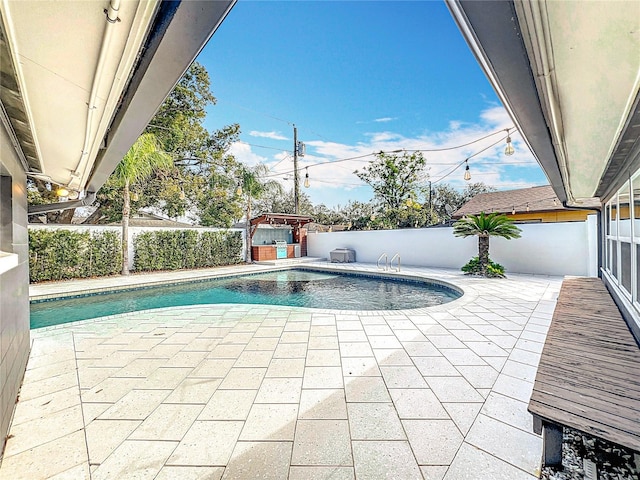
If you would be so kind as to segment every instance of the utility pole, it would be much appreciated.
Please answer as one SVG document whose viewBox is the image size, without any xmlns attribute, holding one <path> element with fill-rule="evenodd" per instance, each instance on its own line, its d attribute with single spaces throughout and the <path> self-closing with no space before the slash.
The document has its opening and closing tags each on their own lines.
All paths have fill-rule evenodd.
<svg viewBox="0 0 640 480">
<path fill-rule="evenodd" d="M 431 180 L 428 181 L 429 185 L 429 224 L 430 226 L 433 222 L 433 217 L 432 198 L 432 184 Z"/>
<path fill-rule="evenodd" d="M 294 151 L 293 149 L 294 157 L 294 205 L 294 212 L 296 215 L 299 214 L 299 183 L 298 160 L 298 148 L 297 131 L 297 127 L 293 124 L 294 134 Z"/>
</svg>

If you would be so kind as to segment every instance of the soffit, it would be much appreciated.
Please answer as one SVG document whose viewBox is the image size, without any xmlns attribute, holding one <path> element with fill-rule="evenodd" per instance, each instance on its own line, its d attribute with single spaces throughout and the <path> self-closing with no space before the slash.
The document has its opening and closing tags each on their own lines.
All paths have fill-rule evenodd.
<svg viewBox="0 0 640 480">
<path fill-rule="evenodd" d="M 577 199 L 594 195 L 625 126 L 640 86 L 640 2 L 620 1 L 515 2 L 515 5 L 532 69 L 555 144 L 558 159 L 572 197 Z"/>
<path fill-rule="evenodd" d="M 640 2 L 634 1 L 487 1 L 447 0 L 453 15 L 487 75 L 546 174 L 560 200 L 579 207 L 584 200 L 608 195 L 636 168 L 640 167 L 640 111 L 638 105 L 640 82 Z"/>
<path fill-rule="evenodd" d="M 150 25 L 158 2 L 129 0 L 120 2 L 117 22 L 109 24 L 104 10 L 110 6 L 108 1 L 64 1 L 48 2 L 25 0 L 5 0 L 1 6 L 6 39 L 11 49 L 13 66 L 24 103 L 28 125 L 39 157 L 42 173 L 56 183 L 78 189 L 84 188 L 93 163 L 99 151 Z M 92 90 L 95 89 L 95 101 L 89 106 Z M 99 75 L 95 74 L 104 48 Z M 107 24 L 111 30 L 109 38 L 105 39 Z M 89 123 L 88 115 L 90 108 L 93 112 Z"/>
</svg>

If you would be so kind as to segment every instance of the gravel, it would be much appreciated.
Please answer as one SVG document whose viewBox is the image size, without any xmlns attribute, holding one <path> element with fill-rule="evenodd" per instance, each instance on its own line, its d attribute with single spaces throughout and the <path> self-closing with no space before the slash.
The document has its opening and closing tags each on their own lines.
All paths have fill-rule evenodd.
<svg viewBox="0 0 640 480">
<path fill-rule="evenodd" d="M 584 469 L 583 462 L 585 458 L 595 463 L 597 468 L 597 480 L 640 480 L 640 453 L 583 433 L 579 431 L 564 427 L 563 432 L 563 448 L 562 457 L 563 470 L 558 470 L 551 467 L 543 467 L 540 478 L 544 480 L 584 480 Z"/>
</svg>

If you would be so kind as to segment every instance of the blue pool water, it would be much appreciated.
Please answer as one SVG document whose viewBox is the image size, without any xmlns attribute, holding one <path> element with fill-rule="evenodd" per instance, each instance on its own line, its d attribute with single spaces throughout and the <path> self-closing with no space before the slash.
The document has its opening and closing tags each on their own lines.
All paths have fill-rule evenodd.
<svg viewBox="0 0 640 480">
<path fill-rule="evenodd" d="M 425 282 L 392 280 L 380 278 L 302 270 L 286 270 L 175 285 L 146 288 L 48 301 L 35 302 L 31 303 L 31 328 L 37 328 L 121 313 L 164 307 L 189 305 L 230 303 L 279 305 L 346 310 L 384 310 L 407 309 L 438 305 L 458 298 L 461 294 L 449 288 Z"/>
</svg>

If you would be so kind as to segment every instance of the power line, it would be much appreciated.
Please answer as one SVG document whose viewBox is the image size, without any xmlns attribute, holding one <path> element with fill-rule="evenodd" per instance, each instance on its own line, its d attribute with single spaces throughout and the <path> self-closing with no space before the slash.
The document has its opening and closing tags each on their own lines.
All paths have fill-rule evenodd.
<svg viewBox="0 0 640 480">
<path fill-rule="evenodd" d="M 268 146 L 253 144 L 245 141 L 239 140 L 236 142 L 239 143 L 259 148 L 274 150 L 279 151 L 288 151 L 284 148 L 270 147 Z"/>
<path fill-rule="evenodd" d="M 507 131 L 515 128 L 513 126 L 507 129 L 503 129 L 499 130 L 477 139 L 467 143 L 451 147 L 446 147 L 435 149 L 404 149 L 404 151 L 411 152 L 437 152 L 454 150 L 468 146 L 481 141 L 497 134 L 503 131 Z M 506 139 L 506 137 L 503 138 Z"/>
<path fill-rule="evenodd" d="M 319 162 L 305 166 L 305 168 L 309 168 L 330 163 L 332 164 L 361 159 L 376 155 L 381 153 L 383 154 L 407 152 L 421 152 L 428 153 L 455 150 L 476 143 L 504 131 L 515 129 L 512 126 L 511 128 L 498 130 L 473 141 L 463 144 L 450 147 L 431 149 L 398 149 L 391 151 L 372 152 L 367 154 L 335 160 L 330 160 Z M 505 140 L 509 135 L 503 137 L 496 142 L 468 157 L 467 160 L 481 153 Z M 292 173 L 295 171 L 291 170 L 292 171 L 282 172 L 274 175 L 279 175 L 287 173 Z M 452 173 L 462 164 L 460 164 L 447 175 Z"/>
<path fill-rule="evenodd" d="M 286 120 L 273 115 L 269 114 L 249 108 L 228 100 L 223 98 L 223 102 L 226 102 L 239 108 L 250 112 L 265 116 L 266 117 L 285 123 L 290 126 L 293 126 L 293 123 Z M 220 98 L 218 98 L 218 101 L 220 101 Z"/>
</svg>

